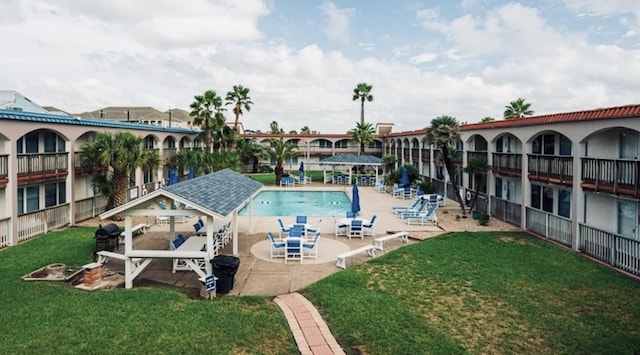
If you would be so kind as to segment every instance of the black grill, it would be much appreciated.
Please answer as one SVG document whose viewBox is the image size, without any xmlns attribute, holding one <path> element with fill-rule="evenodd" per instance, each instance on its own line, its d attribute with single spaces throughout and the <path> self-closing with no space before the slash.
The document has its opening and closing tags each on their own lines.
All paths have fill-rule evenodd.
<svg viewBox="0 0 640 355">
<path fill-rule="evenodd" d="M 118 239 L 122 232 L 116 224 L 112 223 L 104 226 L 100 225 L 96 231 L 94 237 L 96 240 L 96 246 L 95 251 L 104 250 L 113 250 L 114 248 L 118 249 Z M 99 249 L 99 245 L 102 245 L 102 249 Z"/>
</svg>

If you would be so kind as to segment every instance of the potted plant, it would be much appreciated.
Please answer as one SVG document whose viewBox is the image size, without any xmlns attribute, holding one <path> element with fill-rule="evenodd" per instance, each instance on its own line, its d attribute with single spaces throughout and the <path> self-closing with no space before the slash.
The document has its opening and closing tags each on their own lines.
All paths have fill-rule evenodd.
<svg viewBox="0 0 640 355">
<path fill-rule="evenodd" d="M 471 213 L 473 219 L 476 220 L 480 220 L 483 214 L 479 211 L 474 209 Z"/>
</svg>

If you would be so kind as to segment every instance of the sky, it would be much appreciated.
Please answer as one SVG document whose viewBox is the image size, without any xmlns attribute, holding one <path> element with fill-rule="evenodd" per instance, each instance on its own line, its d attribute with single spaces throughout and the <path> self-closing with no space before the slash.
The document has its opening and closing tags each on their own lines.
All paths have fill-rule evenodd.
<svg viewBox="0 0 640 355">
<path fill-rule="evenodd" d="M 446 115 L 471 124 L 487 117 L 501 119 L 508 103 L 522 97 L 538 115 L 640 103 L 640 0 L 532 0 L 528 1 L 468 0 L 393 1 L 389 0 L 188 0 L 3 0 L 0 4 L 0 33 L 2 40 L 0 89 L 17 91 L 38 104 L 76 113 L 112 106 L 151 106 L 161 110 L 189 107 L 195 96 L 212 89 L 224 98 L 234 85 L 248 86 L 253 106 L 240 118 L 245 129 L 268 131 L 270 122 L 277 121 L 285 131 L 298 130 L 305 126 L 321 133 L 345 133 L 360 120 L 360 102 L 352 100 L 353 90 L 360 81 L 372 85 L 373 102 L 365 102 L 365 121 L 373 124 L 394 122 L 393 132 L 425 128 L 434 117 Z M 226 113 L 228 120 L 235 118 L 229 109 Z"/>
</svg>

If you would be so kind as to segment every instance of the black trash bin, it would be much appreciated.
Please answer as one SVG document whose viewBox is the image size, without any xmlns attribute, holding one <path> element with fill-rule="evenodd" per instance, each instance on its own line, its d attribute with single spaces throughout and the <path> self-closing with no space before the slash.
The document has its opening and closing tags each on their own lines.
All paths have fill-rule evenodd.
<svg viewBox="0 0 640 355">
<path fill-rule="evenodd" d="M 235 275 L 239 267 L 240 262 L 240 258 L 230 255 L 220 255 L 215 257 L 211 260 L 214 275 L 217 279 L 216 286 L 216 292 L 224 294 L 229 293 L 233 288 Z"/>
</svg>

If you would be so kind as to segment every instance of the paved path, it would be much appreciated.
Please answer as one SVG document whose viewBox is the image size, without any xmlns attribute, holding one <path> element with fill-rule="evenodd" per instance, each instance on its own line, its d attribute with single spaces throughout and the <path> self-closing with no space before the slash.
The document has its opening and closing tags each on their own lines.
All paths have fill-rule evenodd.
<svg viewBox="0 0 640 355">
<path fill-rule="evenodd" d="M 312 354 L 314 355 L 345 354 L 342 349 L 333 336 L 325 322 L 322 318 L 317 310 L 308 300 L 298 293 L 290 293 L 281 295 L 275 298 L 276 304 L 282 309 L 292 331 L 295 340 L 302 355 Z"/>
</svg>

